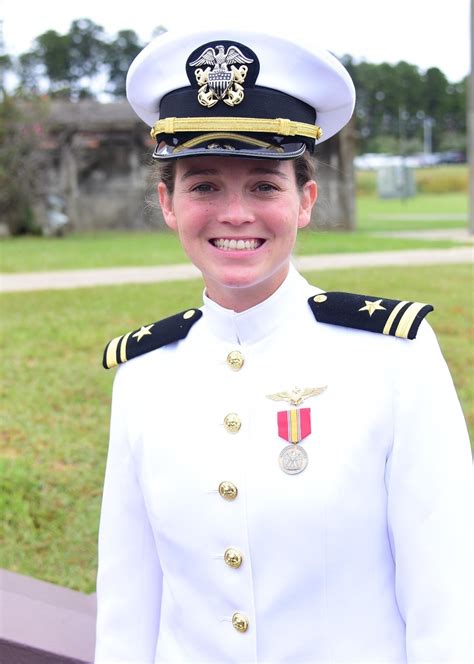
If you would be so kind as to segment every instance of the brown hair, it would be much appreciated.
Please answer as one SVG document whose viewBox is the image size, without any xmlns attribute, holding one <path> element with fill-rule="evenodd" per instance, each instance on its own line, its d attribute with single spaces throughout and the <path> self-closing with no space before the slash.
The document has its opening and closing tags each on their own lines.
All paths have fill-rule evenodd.
<svg viewBox="0 0 474 664">
<path fill-rule="evenodd" d="M 301 191 L 307 182 L 315 179 L 316 173 L 316 167 L 315 160 L 311 153 L 307 150 L 300 156 L 293 160 L 294 167 L 297 186 Z"/>
<path fill-rule="evenodd" d="M 315 174 L 316 170 L 315 161 L 312 155 L 306 150 L 302 155 L 292 160 L 298 189 L 302 190 L 307 181 L 315 180 Z M 155 162 L 156 166 L 156 174 L 158 182 L 163 182 L 171 195 L 174 191 L 176 168 L 176 160 L 169 160 L 167 161 L 159 161 Z"/>
</svg>

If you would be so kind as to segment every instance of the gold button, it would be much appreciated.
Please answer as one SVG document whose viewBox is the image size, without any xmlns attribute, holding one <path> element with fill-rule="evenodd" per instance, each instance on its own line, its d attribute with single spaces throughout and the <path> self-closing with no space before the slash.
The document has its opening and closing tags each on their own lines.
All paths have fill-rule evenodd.
<svg viewBox="0 0 474 664">
<path fill-rule="evenodd" d="M 227 500 L 234 500 L 238 494 L 238 489 L 232 482 L 224 481 L 219 484 L 218 490 L 221 497 Z"/>
<path fill-rule="evenodd" d="M 232 617 L 232 624 L 235 629 L 240 632 L 246 632 L 249 626 L 249 622 L 247 617 L 243 614 L 239 612 L 235 612 Z"/>
<path fill-rule="evenodd" d="M 242 367 L 244 363 L 244 357 L 240 351 L 231 351 L 228 355 L 226 360 L 229 367 L 234 371 L 239 371 Z"/>
<path fill-rule="evenodd" d="M 328 299 L 326 294 L 319 294 L 313 298 L 314 302 L 318 303 L 322 303 L 326 301 Z"/>
<path fill-rule="evenodd" d="M 241 566 L 243 558 L 242 554 L 236 549 L 232 548 L 228 548 L 224 553 L 224 560 L 226 564 L 230 567 L 237 569 Z"/>
<path fill-rule="evenodd" d="M 230 433 L 236 434 L 240 430 L 241 426 L 241 421 L 236 413 L 230 413 L 224 417 L 224 425 L 226 430 Z"/>
<path fill-rule="evenodd" d="M 185 319 L 189 319 L 194 316 L 195 312 L 195 310 L 188 310 L 183 314 L 183 318 Z"/>
</svg>

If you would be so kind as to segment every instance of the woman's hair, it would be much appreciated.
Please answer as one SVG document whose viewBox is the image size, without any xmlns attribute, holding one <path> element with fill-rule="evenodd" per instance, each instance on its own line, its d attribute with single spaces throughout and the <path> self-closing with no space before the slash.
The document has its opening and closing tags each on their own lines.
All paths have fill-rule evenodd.
<svg viewBox="0 0 474 664">
<path fill-rule="evenodd" d="M 294 169 L 295 171 L 296 181 L 298 189 L 302 190 L 304 186 L 307 182 L 315 179 L 316 173 L 316 166 L 314 158 L 309 151 L 305 151 L 301 156 L 293 160 Z"/>
<path fill-rule="evenodd" d="M 306 150 L 302 155 L 292 160 L 294 167 L 296 181 L 298 189 L 302 190 L 306 182 L 314 179 L 316 170 L 315 161 L 311 154 Z M 171 160 L 167 161 L 161 161 L 155 162 L 156 166 L 156 173 L 153 179 L 164 183 L 169 193 L 173 194 L 174 190 L 176 169 L 176 160 Z"/>
</svg>

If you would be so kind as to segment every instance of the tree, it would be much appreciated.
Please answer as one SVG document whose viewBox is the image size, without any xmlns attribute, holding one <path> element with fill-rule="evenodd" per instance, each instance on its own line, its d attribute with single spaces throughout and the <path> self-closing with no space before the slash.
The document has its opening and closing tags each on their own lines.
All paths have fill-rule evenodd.
<svg viewBox="0 0 474 664">
<path fill-rule="evenodd" d="M 437 68 L 430 68 L 423 75 L 417 67 L 406 62 L 402 61 L 394 65 L 387 63 L 376 64 L 364 62 L 356 63 L 350 56 L 346 55 L 341 60 L 352 76 L 357 91 L 356 112 L 356 127 L 359 137 L 359 152 L 376 152 L 380 151 L 395 152 L 402 151 L 406 153 L 417 152 L 423 150 L 423 126 L 428 120 L 434 123 L 433 142 L 433 150 L 456 149 L 465 144 L 466 122 L 466 83 L 449 84 L 444 74 Z"/>
<path fill-rule="evenodd" d="M 80 19 L 72 22 L 69 32 L 66 36 L 68 44 L 69 70 L 72 87 L 73 97 L 91 96 L 90 85 L 93 78 L 100 70 L 106 53 L 105 36 L 103 28 L 88 19 Z"/>
<path fill-rule="evenodd" d="M 12 70 L 13 66 L 12 60 L 10 56 L 3 54 L 0 57 L 0 92 L 3 91 L 5 75 Z"/>
<path fill-rule="evenodd" d="M 130 64 L 143 47 L 136 33 L 132 30 L 123 30 L 118 32 L 117 37 L 104 46 L 105 53 L 104 62 L 108 69 L 109 90 L 115 97 L 125 96 L 125 85 L 127 72 Z"/>
<path fill-rule="evenodd" d="M 42 119 L 45 114 L 44 102 L 37 97 L 29 99 L 4 94 L 0 102 L 0 215 L 12 234 L 40 232 L 35 222 L 33 204 L 39 189 L 45 158 L 38 148 L 43 132 Z"/>
<path fill-rule="evenodd" d="M 61 35 L 52 29 L 35 38 L 35 47 L 30 53 L 30 62 L 37 72 L 39 68 L 39 75 L 45 77 L 49 80 L 49 93 L 53 96 L 69 96 L 72 85 L 70 70 L 70 63 L 69 42 L 68 35 Z"/>
<path fill-rule="evenodd" d="M 445 117 L 447 109 L 447 94 L 448 82 L 444 74 L 437 68 L 429 68 L 424 75 L 423 94 L 423 100 L 424 104 L 423 109 L 427 117 L 434 121 L 435 130 L 433 133 L 433 147 L 435 151 L 440 149 L 440 137 L 445 128 Z"/>
<path fill-rule="evenodd" d="M 15 71 L 19 80 L 18 92 L 22 94 L 38 94 L 39 90 L 39 71 L 40 63 L 36 53 L 31 51 L 23 53 L 19 56 L 15 64 Z"/>
<path fill-rule="evenodd" d="M 104 35 L 103 27 L 97 25 L 88 19 L 80 19 L 72 22 L 68 33 L 62 35 L 54 30 L 49 30 L 36 37 L 32 50 L 21 55 L 18 60 L 17 70 L 23 90 L 34 91 L 45 87 L 48 94 L 54 97 L 65 97 L 74 100 L 92 95 L 90 89 L 93 78 L 102 69 L 105 50 Z"/>
</svg>

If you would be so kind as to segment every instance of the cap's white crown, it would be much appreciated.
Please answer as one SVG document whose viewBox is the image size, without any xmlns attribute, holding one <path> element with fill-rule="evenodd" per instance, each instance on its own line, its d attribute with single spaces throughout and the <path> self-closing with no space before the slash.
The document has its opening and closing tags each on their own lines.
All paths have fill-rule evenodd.
<svg viewBox="0 0 474 664">
<path fill-rule="evenodd" d="M 170 92 L 190 85 L 186 72 L 186 62 L 191 53 L 205 43 L 235 40 L 247 46 L 257 54 L 260 64 L 260 71 L 255 85 L 278 90 L 303 101 L 316 109 L 317 117 L 316 122 L 323 130 L 321 141 L 330 138 L 346 125 L 353 113 L 355 102 L 355 90 L 352 80 L 343 65 L 328 51 L 301 45 L 279 36 L 231 28 L 188 33 L 165 33 L 155 39 L 139 53 L 130 67 L 127 78 L 127 97 L 133 109 L 144 122 L 151 126 L 160 118 L 159 107 L 161 99 Z"/>
</svg>

